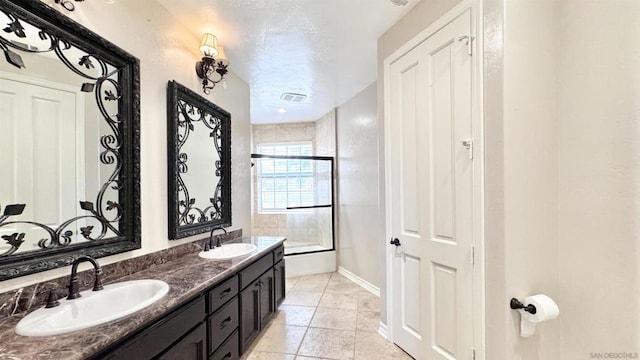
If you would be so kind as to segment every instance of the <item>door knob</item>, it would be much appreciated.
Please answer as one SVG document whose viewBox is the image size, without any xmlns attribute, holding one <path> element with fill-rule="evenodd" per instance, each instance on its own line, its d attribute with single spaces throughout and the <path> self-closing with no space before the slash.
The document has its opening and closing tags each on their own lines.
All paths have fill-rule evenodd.
<svg viewBox="0 0 640 360">
<path fill-rule="evenodd" d="M 391 245 L 400 246 L 401 244 L 398 238 L 392 238 L 392 240 L 390 242 Z"/>
</svg>

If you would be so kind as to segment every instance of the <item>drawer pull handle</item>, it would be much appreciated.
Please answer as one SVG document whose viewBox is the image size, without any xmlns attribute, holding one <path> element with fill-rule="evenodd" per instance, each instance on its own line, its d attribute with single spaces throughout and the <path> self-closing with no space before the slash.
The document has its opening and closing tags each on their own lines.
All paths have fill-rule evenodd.
<svg viewBox="0 0 640 360">
<path fill-rule="evenodd" d="M 220 360 L 230 359 L 232 357 L 232 353 L 230 352 L 229 352 Z"/>
<path fill-rule="evenodd" d="M 227 289 L 221 292 L 220 295 L 220 299 L 224 298 L 225 297 L 231 292 L 231 288 L 227 288 Z"/>
<path fill-rule="evenodd" d="M 225 327 L 229 325 L 229 324 L 232 320 L 231 316 L 230 316 L 225 319 L 225 320 L 221 322 L 219 327 L 220 329 L 224 329 Z"/>
</svg>

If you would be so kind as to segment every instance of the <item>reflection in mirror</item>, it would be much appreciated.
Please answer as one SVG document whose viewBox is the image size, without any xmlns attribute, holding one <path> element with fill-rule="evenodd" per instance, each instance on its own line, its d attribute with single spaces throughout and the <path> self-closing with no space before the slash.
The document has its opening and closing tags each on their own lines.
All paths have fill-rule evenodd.
<svg viewBox="0 0 640 360">
<path fill-rule="evenodd" d="M 230 139 L 230 114 L 173 80 L 168 87 L 169 147 L 169 238 L 175 239 L 210 231 L 214 226 L 231 226 Z"/>
<path fill-rule="evenodd" d="M 3 135 L 0 140 L 0 167 L 3 172 L 0 182 L 0 280 L 65 265 L 68 259 L 60 260 L 53 254 L 89 247 L 94 256 L 103 256 L 140 247 L 132 220 L 137 212 L 136 189 L 137 175 L 132 171 L 137 145 L 137 106 L 131 101 L 135 87 L 132 70 L 137 74 L 137 59 L 36 1 L 23 3 L 18 8 L 10 1 L 2 0 L 0 9 L 0 48 L 4 53 L 6 62 L 0 62 L 0 127 Z M 38 267 L 30 266 L 24 259 L 38 260 Z M 51 26 L 63 22 L 68 28 Z M 21 267 L 12 267 L 19 261 Z"/>
</svg>

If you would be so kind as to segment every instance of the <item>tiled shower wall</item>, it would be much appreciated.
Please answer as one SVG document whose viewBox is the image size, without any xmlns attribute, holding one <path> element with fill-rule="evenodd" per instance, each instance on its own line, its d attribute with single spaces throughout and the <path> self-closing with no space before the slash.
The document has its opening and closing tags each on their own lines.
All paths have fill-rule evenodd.
<svg viewBox="0 0 640 360">
<path fill-rule="evenodd" d="M 316 204 L 328 204 L 331 200 L 331 181 L 335 182 L 337 177 L 335 174 L 336 162 L 335 164 L 336 150 L 336 111 L 334 109 L 316 121 L 316 131 L 315 156 L 327 156 L 334 157 L 334 178 L 331 178 L 331 169 L 323 163 L 316 167 L 316 178 L 318 190 Z M 334 214 L 327 214 L 332 210 L 328 208 L 320 208 L 315 210 L 316 222 L 316 229 L 315 234 L 319 243 L 327 248 L 331 248 L 333 239 L 331 226 L 332 226 L 331 218 Z M 333 200 L 334 207 L 338 204 L 335 196 Z"/>
</svg>

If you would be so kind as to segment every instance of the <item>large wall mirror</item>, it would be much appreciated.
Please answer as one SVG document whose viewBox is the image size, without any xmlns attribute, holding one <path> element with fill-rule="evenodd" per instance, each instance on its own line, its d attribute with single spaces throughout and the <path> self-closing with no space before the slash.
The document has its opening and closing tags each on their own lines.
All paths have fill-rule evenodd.
<svg viewBox="0 0 640 360">
<path fill-rule="evenodd" d="M 169 239 L 176 239 L 207 232 L 216 226 L 231 226 L 231 121 L 229 113 L 177 82 L 171 81 L 168 85 L 168 160 L 169 212 Z"/>
<path fill-rule="evenodd" d="M 37 0 L 0 0 L 0 48 L 5 58 L 0 60 L 0 182 L 0 281 L 15 277 L 68 265 L 80 254 L 101 257 L 140 248 L 139 145 L 139 61 L 118 47 Z"/>
</svg>

